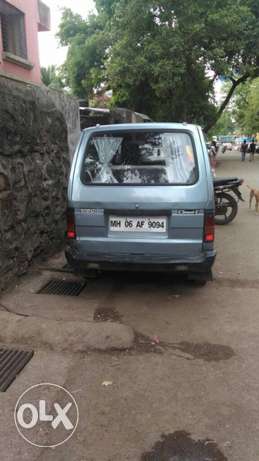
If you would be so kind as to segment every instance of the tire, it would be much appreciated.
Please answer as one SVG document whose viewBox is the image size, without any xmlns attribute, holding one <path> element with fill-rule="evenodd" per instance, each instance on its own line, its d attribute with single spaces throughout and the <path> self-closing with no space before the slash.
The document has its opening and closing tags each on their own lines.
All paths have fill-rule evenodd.
<svg viewBox="0 0 259 461">
<path fill-rule="evenodd" d="M 190 284 L 194 287 L 201 287 L 205 286 L 208 281 L 212 281 L 213 279 L 212 273 L 211 269 L 206 272 L 202 273 L 192 273 L 188 274 L 187 279 Z"/>
<path fill-rule="evenodd" d="M 204 287 L 207 283 L 208 280 L 204 279 L 189 279 L 190 284 L 194 287 Z"/>
<path fill-rule="evenodd" d="M 216 193 L 216 209 L 215 220 L 215 224 L 220 225 L 224 225 L 228 224 L 235 219 L 236 216 L 238 211 L 238 204 L 235 198 L 231 195 L 225 192 Z M 226 207 L 226 213 L 224 214 L 217 214 L 217 204 L 218 202 L 222 205 Z M 228 210 L 230 210 L 230 214 L 226 214 Z"/>
</svg>

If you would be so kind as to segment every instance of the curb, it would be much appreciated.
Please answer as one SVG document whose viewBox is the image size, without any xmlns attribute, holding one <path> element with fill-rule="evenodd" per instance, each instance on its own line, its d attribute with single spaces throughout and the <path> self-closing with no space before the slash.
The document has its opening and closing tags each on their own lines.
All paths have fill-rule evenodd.
<svg viewBox="0 0 259 461">
<path fill-rule="evenodd" d="M 103 322 L 97 323 L 93 322 L 63 321 L 51 320 L 34 317 L 22 318 L 12 314 L 0 312 L 0 342 L 6 344 L 14 344 L 31 347 L 46 348 L 57 351 L 68 352 L 84 352 L 92 350 L 106 351 L 115 349 L 120 350 L 130 349 L 133 345 L 135 338 L 134 330 L 130 327 L 119 323 L 107 322 Z"/>
</svg>

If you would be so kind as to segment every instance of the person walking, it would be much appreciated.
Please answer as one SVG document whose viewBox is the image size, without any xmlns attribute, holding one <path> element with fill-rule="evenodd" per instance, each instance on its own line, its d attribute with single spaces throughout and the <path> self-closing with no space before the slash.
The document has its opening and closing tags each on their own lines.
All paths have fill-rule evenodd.
<svg viewBox="0 0 259 461">
<path fill-rule="evenodd" d="M 249 160 L 250 162 L 254 161 L 254 157 L 256 149 L 256 146 L 254 138 L 250 144 L 249 149 L 250 155 Z"/>
<path fill-rule="evenodd" d="M 242 162 L 245 161 L 245 157 L 248 149 L 248 145 L 246 140 L 245 139 L 241 145 L 241 160 Z"/>
<path fill-rule="evenodd" d="M 217 160 L 216 162 L 217 152 L 217 145 L 216 141 L 213 140 L 210 146 L 209 153 L 210 162 L 211 166 L 212 173 L 215 178 L 216 175 L 216 166 Z"/>
</svg>

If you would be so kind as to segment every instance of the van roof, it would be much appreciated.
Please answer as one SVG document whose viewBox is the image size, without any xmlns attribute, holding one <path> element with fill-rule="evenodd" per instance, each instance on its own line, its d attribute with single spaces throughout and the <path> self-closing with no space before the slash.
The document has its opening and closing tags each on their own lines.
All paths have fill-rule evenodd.
<svg viewBox="0 0 259 461">
<path fill-rule="evenodd" d="M 134 123 L 120 124 L 102 125 L 98 125 L 87 128 L 83 130 L 85 132 L 94 131 L 111 131 L 130 130 L 134 131 L 138 130 L 163 129 L 173 129 L 184 130 L 194 131 L 199 125 L 195 125 L 186 123 L 157 123 L 151 122 L 153 123 Z"/>
</svg>

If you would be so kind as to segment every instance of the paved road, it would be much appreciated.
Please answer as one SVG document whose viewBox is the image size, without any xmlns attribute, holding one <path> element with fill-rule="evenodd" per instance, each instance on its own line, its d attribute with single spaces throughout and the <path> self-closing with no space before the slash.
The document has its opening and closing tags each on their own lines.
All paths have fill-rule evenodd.
<svg viewBox="0 0 259 461">
<path fill-rule="evenodd" d="M 0 419 L 0 450 L 4 461 L 203 461 L 259 461 L 259 455 L 259 282 L 259 216 L 249 209 L 247 202 L 240 204 L 239 216 L 231 225 L 217 228 L 217 242 L 218 256 L 215 268 L 215 281 L 202 288 L 197 289 L 164 276 L 107 276 L 89 282 L 76 306 L 71 298 L 71 309 L 67 302 L 63 312 L 61 300 L 49 300 L 43 305 L 26 304 L 28 313 L 50 318 L 92 319 L 105 314 L 132 326 L 139 333 L 138 342 L 133 351 L 120 353 L 63 354 L 38 350 L 33 359 L 5 394 L 0 395 L 1 414 Z M 80 408 L 80 421 L 76 432 L 70 441 L 54 450 L 31 447 L 17 435 L 13 422 L 13 407 L 18 396 L 27 386 L 47 380 L 63 385 L 74 394 Z M 230 153 L 221 156 L 217 176 L 234 175 L 242 176 L 248 185 L 259 185 L 259 156 L 253 164 L 240 162 L 238 154 Z M 28 297 L 43 275 L 31 274 L 16 288 L 16 300 Z M 248 189 L 243 186 L 244 196 L 248 197 Z M 111 382 L 108 386 L 101 385 L 105 381 Z M 147 337 L 153 337 L 153 345 Z"/>
<path fill-rule="evenodd" d="M 219 159 L 219 165 L 217 171 L 217 176 L 221 177 L 226 176 L 238 176 L 243 178 L 245 182 L 242 191 L 246 199 L 245 203 L 240 202 L 240 211 L 238 216 L 231 226 L 217 227 L 217 242 L 218 256 L 215 268 L 216 275 L 224 278 L 228 278 L 247 280 L 259 280 L 259 261 L 258 257 L 259 241 L 259 215 L 256 215 L 255 210 L 250 211 L 248 207 L 249 191 L 247 185 L 259 188 L 259 155 L 257 155 L 256 160 L 250 163 L 247 155 L 247 162 L 241 163 L 240 159 L 240 154 L 236 152 L 229 152 L 231 153 L 221 155 Z"/>
</svg>

